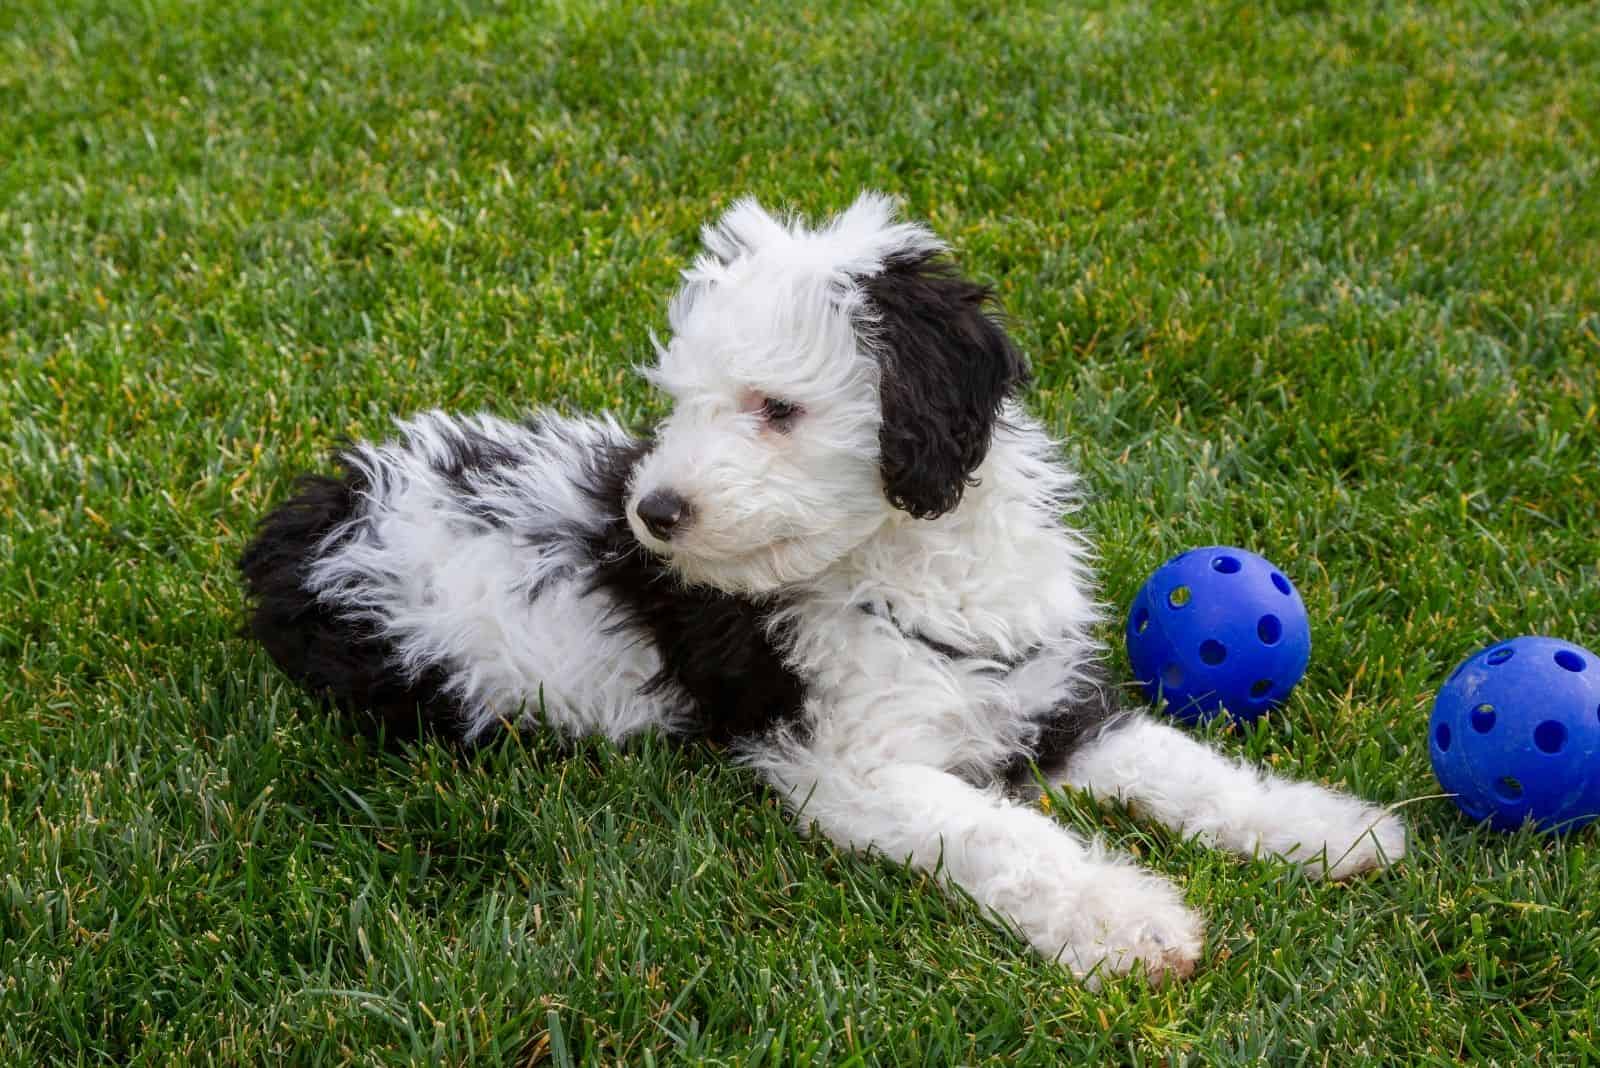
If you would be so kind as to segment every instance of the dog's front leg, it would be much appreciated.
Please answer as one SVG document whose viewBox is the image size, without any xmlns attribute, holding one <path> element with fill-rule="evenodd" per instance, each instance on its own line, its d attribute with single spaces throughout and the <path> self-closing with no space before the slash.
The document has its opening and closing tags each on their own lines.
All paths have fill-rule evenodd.
<svg viewBox="0 0 1600 1068">
<path fill-rule="evenodd" d="M 1218 753 L 1181 730 L 1141 715 L 1110 729 L 1073 755 L 1062 782 L 1097 796 L 1125 801 L 1133 810 L 1211 845 L 1248 855 L 1271 854 L 1297 862 L 1311 875 L 1341 879 L 1394 862 L 1405 852 L 1405 827 L 1398 816 L 1348 795 L 1314 784 L 1287 780 Z"/>
<path fill-rule="evenodd" d="M 1165 879 L 1083 843 L 1035 808 L 1019 805 L 940 770 L 916 765 L 871 766 L 821 757 L 812 750 L 755 762 L 799 811 L 800 824 L 848 848 L 881 853 L 956 885 L 1004 922 L 1014 925 L 1043 956 L 1058 960 L 1092 984 L 1101 976 L 1143 968 L 1152 978 L 1189 975 L 1202 949 L 1202 921 L 1183 904 L 1179 890 Z"/>
</svg>

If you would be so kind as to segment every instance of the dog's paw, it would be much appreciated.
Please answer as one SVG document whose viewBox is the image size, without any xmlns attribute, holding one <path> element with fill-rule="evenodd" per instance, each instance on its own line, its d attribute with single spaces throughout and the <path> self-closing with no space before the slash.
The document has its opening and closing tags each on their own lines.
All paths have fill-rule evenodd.
<svg viewBox="0 0 1600 1068">
<path fill-rule="evenodd" d="M 1392 864 L 1405 855 L 1407 830 L 1400 817 L 1379 806 L 1369 804 L 1343 792 L 1308 783 L 1279 784 L 1266 799 L 1253 830 L 1238 843 L 1242 853 L 1276 857 L 1299 865 L 1308 876 L 1339 881 Z"/>
<path fill-rule="evenodd" d="M 1155 918 L 1134 929 L 1109 934 L 1101 940 L 1076 949 L 1077 962 L 1072 969 L 1094 990 L 1105 977 L 1140 972 L 1154 985 L 1187 979 L 1194 974 L 1203 950 L 1203 922 L 1198 915 L 1187 909 L 1180 909 L 1171 917 Z"/>
<path fill-rule="evenodd" d="M 1078 912 L 1055 929 L 1057 933 L 1035 941 L 1040 951 L 1053 955 L 1094 990 L 1105 977 L 1142 971 L 1153 984 L 1188 978 L 1194 972 L 1203 950 L 1204 924 L 1200 915 L 1185 905 L 1176 886 L 1160 877 L 1129 868 L 1119 871 L 1121 885 L 1099 885 L 1093 898 L 1080 904 Z M 1065 929 L 1071 930 L 1064 941 L 1054 941 Z"/>
<path fill-rule="evenodd" d="M 1341 881 L 1391 865 L 1403 857 L 1406 849 L 1407 831 L 1400 816 L 1374 806 L 1361 806 L 1361 812 L 1346 825 L 1329 829 L 1325 842 L 1325 848 L 1314 861 L 1307 864 L 1307 869 L 1313 874 L 1337 881 Z"/>
</svg>

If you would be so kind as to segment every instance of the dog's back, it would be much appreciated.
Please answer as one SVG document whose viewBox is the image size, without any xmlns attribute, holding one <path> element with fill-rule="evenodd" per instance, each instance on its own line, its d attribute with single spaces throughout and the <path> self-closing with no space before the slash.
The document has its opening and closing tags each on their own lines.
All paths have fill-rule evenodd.
<svg viewBox="0 0 1600 1068">
<path fill-rule="evenodd" d="M 339 454 L 339 476 L 311 476 L 264 520 L 238 563 L 253 606 L 249 629 L 285 674 L 392 737 L 413 737 L 421 729 L 475 741 L 502 725 L 542 725 L 619 739 L 651 725 L 729 742 L 763 733 L 799 715 L 803 688 L 767 633 L 768 606 L 708 587 L 686 585 L 638 545 L 621 513 L 630 475 L 645 445 L 606 420 L 541 415 L 520 423 L 426 413 L 405 423 L 398 441 L 358 445 Z"/>
</svg>

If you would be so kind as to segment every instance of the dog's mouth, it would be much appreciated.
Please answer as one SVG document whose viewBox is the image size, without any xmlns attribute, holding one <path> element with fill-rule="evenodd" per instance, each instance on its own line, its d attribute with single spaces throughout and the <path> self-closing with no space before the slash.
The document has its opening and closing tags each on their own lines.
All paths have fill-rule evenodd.
<svg viewBox="0 0 1600 1068">
<path fill-rule="evenodd" d="M 647 541 L 640 539 L 642 544 L 664 560 L 675 565 L 684 561 L 702 564 L 712 567 L 736 567 L 742 564 L 760 563 L 802 543 L 805 539 L 803 535 L 785 535 L 770 540 L 755 548 L 738 550 L 707 549 L 700 547 L 690 548 L 675 541 L 665 542 L 654 539 Z"/>
<path fill-rule="evenodd" d="M 687 560 L 701 562 L 713 566 L 735 566 L 743 562 L 757 561 L 798 545 L 809 539 L 813 535 L 798 531 L 774 534 L 753 547 L 744 545 L 719 545 L 701 535 L 701 531 L 689 529 L 667 539 L 659 538 L 642 522 L 638 520 L 631 507 L 626 519 L 635 538 L 643 547 L 667 561 Z"/>
<path fill-rule="evenodd" d="M 763 594 L 805 577 L 804 568 L 796 568 L 793 550 L 806 539 L 802 534 L 778 537 L 757 547 L 740 551 L 705 551 L 697 547 L 692 549 L 674 542 L 642 543 L 672 571 L 688 584 L 705 586 L 736 594 Z"/>
</svg>

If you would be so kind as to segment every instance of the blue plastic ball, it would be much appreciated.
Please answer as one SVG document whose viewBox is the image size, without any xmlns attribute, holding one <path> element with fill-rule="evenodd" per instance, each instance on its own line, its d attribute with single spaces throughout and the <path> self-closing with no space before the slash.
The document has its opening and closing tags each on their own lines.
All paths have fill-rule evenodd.
<svg viewBox="0 0 1600 1068">
<path fill-rule="evenodd" d="M 1275 566 L 1255 553 L 1233 547 L 1219 546 L 1195 549 L 1175 557 L 1153 573 L 1135 597 L 1127 621 L 1126 642 L 1133 673 L 1152 702 L 1165 697 L 1169 713 L 1185 721 L 1208 720 L 1224 708 L 1237 719 L 1250 721 L 1283 702 L 1304 674 L 1310 658 L 1311 636 L 1305 605 L 1293 585 Z"/>
<path fill-rule="evenodd" d="M 1563 830 L 1581 826 L 1600 815 L 1600 657 L 1577 645 L 1547 637 L 1527 636 L 1493 644 L 1460 664 L 1438 692 L 1430 722 L 1430 754 L 1437 779 L 1467 815 L 1506 831 L 1530 818 L 1543 830 Z"/>
</svg>

